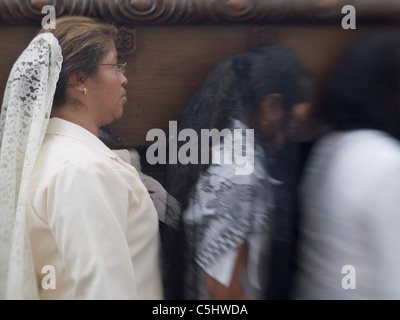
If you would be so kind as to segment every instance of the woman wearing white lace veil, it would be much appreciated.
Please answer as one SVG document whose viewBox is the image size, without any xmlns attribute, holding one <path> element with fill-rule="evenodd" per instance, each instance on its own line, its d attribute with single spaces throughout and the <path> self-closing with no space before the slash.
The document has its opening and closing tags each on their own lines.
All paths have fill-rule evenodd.
<svg viewBox="0 0 400 320">
<path fill-rule="evenodd" d="M 125 87 L 127 80 L 124 75 L 125 65 L 118 64 L 115 44 L 116 28 L 85 17 L 65 17 L 57 20 L 57 28 L 48 32 L 43 31 L 35 37 L 13 66 L 6 88 L 1 112 L 0 133 L 0 299 L 162 299 L 162 289 L 159 265 L 159 245 L 157 212 L 136 170 L 113 152 L 98 138 L 98 129 L 122 116 L 126 95 Z M 44 285 L 42 279 L 48 266 L 52 267 L 54 279 Z"/>
</svg>

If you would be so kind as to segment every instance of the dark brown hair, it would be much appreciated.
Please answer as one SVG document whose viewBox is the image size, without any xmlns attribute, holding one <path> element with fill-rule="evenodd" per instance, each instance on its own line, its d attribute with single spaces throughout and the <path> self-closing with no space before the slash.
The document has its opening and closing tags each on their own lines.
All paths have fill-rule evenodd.
<svg viewBox="0 0 400 320">
<path fill-rule="evenodd" d="M 65 90 L 67 86 L 75 86 L 81 82 L 69 83 L 70 76 L 80 74 L 80 81 L 84 81 L 86 77 L 96 73 L 98 64 L 104 59 L 111 49 L 117 35 L 117 27 L 107 23 L 102 23 L 92 18 L 75 16 L 66 16 L 57 19 L 55 29 L 44 29 L 39 33 L 46 32 L 52 32 L 57 39 L 62 50 L 63 60 L 61 73 L 58 81 L 54 99 L 55 105 L 65 100 Z"/>
<path fill-rule="evenodd" d="M 400 139 L 400 36 L 400 29 L 396 27 L 388 27 L 370 31 L 357 38 L 344 52 L 325 89 L 320 104 L 320 109 L 325 112 L 325 116 L 328 122 L 337 130 L 373 129 L 384 131 Z"/>
</svg>

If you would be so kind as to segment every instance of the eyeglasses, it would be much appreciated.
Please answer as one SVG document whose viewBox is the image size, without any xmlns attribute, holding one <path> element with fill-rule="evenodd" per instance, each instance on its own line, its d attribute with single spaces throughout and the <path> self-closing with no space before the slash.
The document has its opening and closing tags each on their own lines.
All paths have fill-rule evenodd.
<svg viewBox="0 0 400 320">
<path fill-rule="evenodd" d="M 125 74 L 127 63 L 122 63 L 124 64 L 98 64 L 101 65 L 109 65 L 113 66 L 115 70 L 123 75 Z"/>
</svg>

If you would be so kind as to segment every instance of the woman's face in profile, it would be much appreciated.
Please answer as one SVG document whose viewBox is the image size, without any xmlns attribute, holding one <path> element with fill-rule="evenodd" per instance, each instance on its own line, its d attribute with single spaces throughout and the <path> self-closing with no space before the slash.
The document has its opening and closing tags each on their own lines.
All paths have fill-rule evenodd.
<svg viewBox="0 0 400 320">
<path fill-rule="evenodd" d="M 305 125 L 307 125 L 308 116 L 312 105 L 312 101 L 306 101 L 294 105 L 291 113 L 289 117 L 288 128 L 288 137 L 292 140 L 296 141 L 300 141 L 304 135 L 304 131 L 306 130 Z"/>
<path fill-rule="evenodd" d="M 91 100 L 90 104 L 94 113 L 98 123 L 102 125 L 108 124 L 122 116 L 123 112 L 123 107 L 127 100 L 125 86 L 128 80 L 117 66 L 118 62 L 117 58 L 118 56 L 114 43 L 112 48 L 104 59 L 99 63 L 97 72 L 93 75 L 88 77 L 85 82 L 88 90 L 88 96 Z"/>
<path fill-rule="evenodd" d="M 284 144 L 286 139 L 285 134 L 285 121 L 286 113 L 283 107 L 283 99 L 282 94 L 276 93 L 267 95 L 261 103 L 259 108 L 258 119 L 260 126 L 264 133 L 269 145 L 272 150 L 277 150 L 281 148 Z"/>
</svg>

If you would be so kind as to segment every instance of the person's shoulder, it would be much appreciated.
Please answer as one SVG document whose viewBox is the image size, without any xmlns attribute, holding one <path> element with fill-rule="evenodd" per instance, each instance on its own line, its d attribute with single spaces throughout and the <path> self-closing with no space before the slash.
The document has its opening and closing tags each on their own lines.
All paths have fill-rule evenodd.
<svg viewBox="0 0 400 320">
<path fill-rule="evenodd" d="M 343 150 L 353 153 L 357 153 L 359 157 L 363 157 L 367 159 L 371 159 L 375 162 L 379 161 L 384 162 L 400 161 L 400 141 L 386 133 L 378 130 L 354 130 L 356 131 L 344 134 L 343 139 Z"/>
<path fill-rule="evenodd" d="M 105 172 L 108 167 L 111 169 L 118 166 L 118 164 L 105 154 L 89 146 L 83 142 L 66 136 L 58 135 L 46 135 L 36 161 L 33 173 L 32 180 L 38 183 L 48 180 L 50 177 L 55 178 L 68 171 L 68 175 L 75 172 L 80 172 L 81 175 L 86 175 L 97 172 Z"/>
<path fill-rule="evenodd" d="M 61 162 L 70 161 L 74 162 L 85 161 L 83 162 L 91 161 L 95 162 L 106 159 L 107 157 L 105 152 L 102 152 L 101 148 L 96 148 L 96 145 L 91 145 L 82 140 L 76 139 L 72 137 L 61 135 L 50 135 L 45 137 L 41 150 L 41 154 L 52 159 L 57 162 Z M 101 144 L 100 140 L 98 144 Z"/>
<path fill-rule="evenodd" d="M 315 145 L 315 149 L 324 150 L 328 149 L 334 151 L 335 154 L 345 153 L 358 154 L 364 156 L 378 157 L 384 153 L 389 153 L 393 155 L 400 156 L 400 141 L 386 133 L 378 130 L 366 129 L 361 130 L 339 131 L 332 132 L 325 135 L 318 140 Z"/>
<path fill-rule="evenodd" d="M 376 177 L 381 175 L 383 171 L 395 168 L 400 167 L 400 142 L 388 134 L 378 130 L 354 130 L 343 132 L 333 132 L 320 139 L 315 146 L 312 152 L 312 160 L 309 165 L 314 169 L 318 168 L 318 172 L 325 172 L 324 175 L 334 176 L 338 179 L 346 180 L 353 184 L 357 180 L 363 181 L 362 183 L 375 180 Z"/>
<path fill-rule="evenodd" d="M 236 119 L 231 119 L 230 128 L 225 131 L 223 135 L 224 139 L 220 140 L 212 146 L 212 157 L 208 172 L 213 175 L 220 176 L 233 181 L 241 181 L 241 183 L 252 183 L 260 179 L 265 180 L 267 176 L 266 167 L 267 160 L 265 151 L 258 142 L 254 135 L 254 130 L 250 129 L 242 122 Z"/>
</svg>

